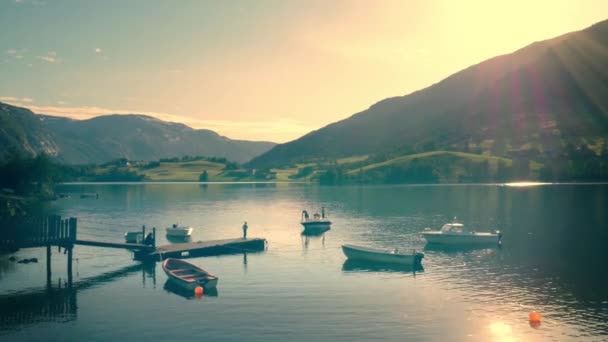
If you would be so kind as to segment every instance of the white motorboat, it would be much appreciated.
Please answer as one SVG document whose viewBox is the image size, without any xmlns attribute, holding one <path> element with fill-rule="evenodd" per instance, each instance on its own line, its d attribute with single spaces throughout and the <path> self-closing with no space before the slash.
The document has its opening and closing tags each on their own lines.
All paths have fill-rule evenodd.
<svg viewBox="0 0 608 342">
<path fill-rule="evenodd" d="M 125 242 L 128 243 L 139 243 L 143 242 L 144 238 L 144 236 L 143 231 L 131 231 L 125 233 Z"/>
<path fill-rule="evenodd" d="M 502 235 L 500 231 L 490 232 L 485 232 L 465 231 L 463 223 L 460 223 L 453 222 L 442 225 L 444 226 L 438 231 L 434 231 L 427 228 L 422 233 L 423 237 L 431 244 L 460 245 L 480 245 L 501 244 Z"/>
<path fill-rule="evenodd" d="M 166 230 L 166 235 L 169 237 L 182 238 L 186 238 L 191 236 L 193 229 L 192 227 L 182 226 L 178 226 L 177 224 L 173 224 L 171 227 L 167 227 Z"/>
<path fill-rule="evenodd" d="M 363 247 L 351 245 L 342 245 L 342 249 L 344 253 L 349 260 L 355 260 L 384 263 L 391 263 L 405 265 L 420 265 L 423 257 L 424 257 L 424 253 L 413 251 L 409 253 L 402 252 L 397 249 L 379 249 Z"/>
<path fill-rule="evenodd" d="M 325 208 L 322 208 L 321 214 L 315 213 L 311 218 L 306 210 L 303 210 L 302 213 L 301 223 L 305 230 L 309 231 L 314 230 L 316 231 L 321 230 L 329 230 L 332 223 L 325 215 Z"/>
</svg>

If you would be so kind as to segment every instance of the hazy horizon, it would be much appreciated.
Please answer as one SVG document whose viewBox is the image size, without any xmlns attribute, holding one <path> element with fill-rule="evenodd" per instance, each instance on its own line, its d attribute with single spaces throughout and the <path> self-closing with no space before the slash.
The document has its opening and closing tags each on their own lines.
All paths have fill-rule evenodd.
<svg viewBox="0 0 608 342">
<path fill-rule="evenodd" d="M 342 120 L 384 98 L 404 95 L 428 86 L 462 69 L 494 56 L 512 52 L 531 43 L 585 28 L 605 18 L 608 3 L 599 1 L 494 2 L 473 1 L 454 3 L 447 1 L 415 2 L 384 1 L 372 3 L 363 1 L 251 2 L 153 1 L 120 1 L 86 2 L 23 0 L 0 0 L 0 71 L 4 76 L 0 82 L 0 101 L 29 108 L 38 113 L 83 119 L 110 113 L 147 114 L 163 120 L 183 123 L 194 128 L 210 129 L 230 138 L 282 142 L 292 140 L 335 121 Z"/>
</svg>

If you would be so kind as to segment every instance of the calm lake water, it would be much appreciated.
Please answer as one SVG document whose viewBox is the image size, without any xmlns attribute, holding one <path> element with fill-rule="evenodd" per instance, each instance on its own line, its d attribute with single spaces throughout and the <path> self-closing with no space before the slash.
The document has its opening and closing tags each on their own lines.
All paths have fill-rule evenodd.
<svg viewBox="0 0 608 342">
<path fill-rule="evenodd" d="M 122 243 L 124 232 L 145 226 L 161 228 L 158 244 L 166 244 L 162 230 L 173 223 L 195 226 L 193 241 L 240 237 L 243 220 L 249 223 L 249 236 L 267 238 L 268 246 L 265 252 L 188 259 L 220 277 L 218 291 L 200 299 L 177 292 L 168 283 L 160 264 L 140 265 L 127 250 L 75 246 L 74 287 L 66 288 L 66 256 L 53 249 L 52 286 L 46 289 L 45 249 L 28 249 L 17 252 L 18 259 L 37 257 L 40 263 L 18 264 L 0 255 L 0 340 L 80 341 L 84 340 L 281 341 L 529 341 L 608 340 L 608 185 L 549 185 L 526 187 L 499 187 L 494 185 L 430 186 L 320 187 L 304 184 L 107 184 L 103 185 L 64 185 L 59 191 L 77 194 L 50 204 L 49 212 L 78 218 L 78 237 Z M 428 227 L 438 228 L 455 216 L 476 231 L 499 229 L 504 232 L 502 248 L 473 249 L 426 249 L 424 240 L 417 233 Z M 424 250 L 423 271 L 346 263 L 340 247 L 344 244 Z M 318 211 L 323 205 L 334 222 L 331 230 L 320 236 L 303 236 L 299 222 L 301 210 Z M 544 316 L 541 326 L 534 328 L 528 324 L 528 313 L 534 309 Z M 99 199 L 79 199 L 78 193 L 99 193 Z"/>
</svg>

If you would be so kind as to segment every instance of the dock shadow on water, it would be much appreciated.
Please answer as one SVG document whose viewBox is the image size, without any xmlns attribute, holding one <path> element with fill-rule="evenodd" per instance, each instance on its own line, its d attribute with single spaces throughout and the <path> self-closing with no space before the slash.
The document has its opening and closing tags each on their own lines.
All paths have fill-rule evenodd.
<svg viewBox="0 0 608 342">
<path fill-rule="evenodd" d="M 424 272 L 424 269 L 422 265 L 404 265 L 389 263 L 374 262 L 354 260 L 347 259 L 341 268 L 345 272 L 379 272 L 402 273 L 411 273 L 414 275 L 417 273 Z"/>
<path fill-rule="evenodd" d="M 138 263 L 112 271 L 107 272 L 69 284 L 68 282 L 59 278 L 58 284 L 47 284 L 46 287 L 13 293 L 0 296 L 0 336 L 4 333 L 47 322 L 60 323 L 68 323 L 77 320 L 78 314 L 78 294 L 96 287 L 142 272 L 142 286 L 145 286 L 146 278 L 151 278 L 154 286 L 156 283 L 155 264 Z"/>
<path fill-rule="evenodd" d="M 167 279 L 163 287 L 164 290 L 170 293 L 172 293 L 182 297 L 186 299 L 196 299 L 194 291 L 187 290 L 177 284 L 171 279 Z M 217 288 L 211 288 L 213 289 L 208 289 L 204 291 L 203 297 L 218 297 L 219 295 Z"/>
</svg>

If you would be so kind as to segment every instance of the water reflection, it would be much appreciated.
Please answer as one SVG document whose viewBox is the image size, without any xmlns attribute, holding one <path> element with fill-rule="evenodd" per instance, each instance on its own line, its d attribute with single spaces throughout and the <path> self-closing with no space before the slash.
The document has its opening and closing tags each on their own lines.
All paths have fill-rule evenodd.
<svg viewBox="0 0 608 342">
<path fill-rule="evenodd" d="M 124 278 L 140 271 L 142 272 L 142 286 L 146 287 L 146 278 L 151 278 L 154 285 L 156 285 L 155 264 L 142 264 L 138 263 L 79 281 L 72 284 L 60 278 L 56 286 L 47 283 L 46 288 L 14 293 L 0 296 L 0 331 L 20 329 L 25 326 L 47 322 L 67 323 L 76 319 L 78 311 L 77 298 L 79 292 Z"/>
<path fill-rule="evenodd" d="M 494 244 L 489 245 L 487 244 L 484 245 L 480 244 L 470 244 L 452 245 L 430 244 L 426 244 L 423 250 L 431 252 L 439 252 L 449 254 L 470 252 L 471 251 L 485 250 L 489 251 L 500 250 L 501 246 Z"/>
<path fill-rule="evenodd" d="M 325 234 L 329 229 L 322 231 L 305 232 L 307 231 L 302 232 L 301 235 L 302 245 L 305 250 L 308 249 L 310 244 L 311 240 L 320 240 L 321 242 L 321 247 L 324 248 L 325 246 Z"/>
<path fill-rule="evenodd" d="M 54 322 L 65 323 L 76 319 L 78 306 L 77 305 L 77 289 L 73 287 L 66 287 L 64 288 L 46 288 L 41 290 L 10 295 L 0 297 L 0 330 L 10 330 L 19 328 L 25 326 L 45 322 Z"/>
<path fill-rule="evenodd" d="M 347 259 L 343 265 L 342 270 L 346 272 L 388 272 L 409 273 L 413 273 L 414 275 L 418 272 L 423 272 L 424 270 L 423 265 L 404 265 L 388 263 L 384 263 L 364 261 L 354 260 Z"/>
<path fill-rule="evenodd" d="M 189 290 L 185 289 L 177 284 L 173 280 L 169 278 L 165 283 L 163 287 L 164 290 L 182 297 L 186 299 L 192 299 L 196 298 L 194 291 Z M 218 297 L 219 294 L 217 288 L 210 289 L 205 289 L 203 296 Z"/>
</svg>

